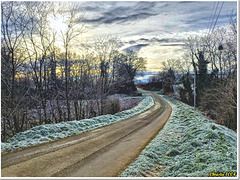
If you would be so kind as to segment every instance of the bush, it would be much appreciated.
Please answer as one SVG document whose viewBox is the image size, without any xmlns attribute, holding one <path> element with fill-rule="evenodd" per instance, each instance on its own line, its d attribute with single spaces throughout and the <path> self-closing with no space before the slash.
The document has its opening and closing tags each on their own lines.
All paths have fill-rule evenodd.
<svg viewBox="0 0 240 180">
<path fill-rule="evenodd" d="M 114 114 L 118 112 L 120 112 L 120 104 L 119 99 L 108 99 L 107 98 L 106 103 L 104 107 L 104 114 Z"/>
<path fill-rule="evenodd" d="M 221 82 L 213 83 L 215 84 L 211 87 L 204 91 L 202 98 L 201 97 L 200 107 L 202 111 L 207 111 L 209 115 L 210 115 L 219 123 L 223 123 L 227 127 L 231 129 L 236 130 L 237 128 L 237 80 L 235 79 L 226 79 L 225 81 Z"/>
</svg>

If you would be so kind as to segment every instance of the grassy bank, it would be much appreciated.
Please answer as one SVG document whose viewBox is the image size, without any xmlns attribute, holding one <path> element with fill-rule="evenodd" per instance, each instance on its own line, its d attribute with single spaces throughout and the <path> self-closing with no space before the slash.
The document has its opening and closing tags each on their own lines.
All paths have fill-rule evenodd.
<svg viewBox="0 0 240 180">
<path fill-rule="evenodd" d="M 173 112 L 170 118 L 164 127 L 160 132 L 149 144 L 135 161 L 122 172 L 121 177 L 142 177 L 146 176 L 155 177 L 202 177 L 209 176 L 210 172 L 237 172 L 237 136 L 235 132 L 229 129 L 224 126 L 213 123 L 198 112 L 194 112 L 193 108 L 179 101 L 167 97 L 163 97 L 172 105 Z"/>
<path fill-rule="evenodd" d="M 89 131 L 101 127 L 129 118 L 142 112 L 148 109 L 154 105 L 154 101 L 153 101 L 152 97 L 145 94 L 143 94 L 141 102 L 136 106 L 134 108 L 117 113 L 113 115 L 109 114 L 96 117 L 89 119 L 85 119 L 77 121 L 62 122 L 55 124 L 47 124 L 34 127 L 26 131 L 17 134 L 11 138 L 5 143 L 1 143 L 1 152 L 12 151 L 18 149 L 35 145 L 55 140 L 74 135 L 79 133 Z"/>
</svg>

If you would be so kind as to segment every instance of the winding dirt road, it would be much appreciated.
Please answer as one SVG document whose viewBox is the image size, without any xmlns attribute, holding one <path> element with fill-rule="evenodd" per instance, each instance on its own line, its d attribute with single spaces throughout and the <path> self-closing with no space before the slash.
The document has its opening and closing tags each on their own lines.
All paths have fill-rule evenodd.
<svg viewBox="0 0 240 180">
<path fill-rule="evenodd" d="M 117 176 L 132 162 L 163 127 L 170 115 L 172 110 L 170 105 L 153 92 L 148 92 L 154 99 L 155 105 L 145 112 L 123 121 L 107 126 L 52 142 L 47 143 L 17 151 L 9 153 L 2 154 L 1 160 L 2 170 L 1 168 L 2 177 L 113 177 Z"/>
</svg>

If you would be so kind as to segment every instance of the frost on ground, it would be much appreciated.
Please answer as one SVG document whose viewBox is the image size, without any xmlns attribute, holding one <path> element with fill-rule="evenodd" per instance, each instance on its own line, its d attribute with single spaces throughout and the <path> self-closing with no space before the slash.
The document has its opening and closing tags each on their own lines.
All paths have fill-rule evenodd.
<svg viewBox="0 0 240 180">
<path fill-rule="evenodd" d="M 141 100 L 140 98 L 133 98 L 129 97 L 131 98 L 127 97 L 129 98 L 123 98 L 119 99 L 120 108 L 120 112 L 121 111 L 127 110 L 137 105 Z"/>
<path fill-rule="evenodd" d="M 77 121 L 62 122 L 55 124 L 47 124 L 34 127 L 26 131 L 17 134 L 11 138 L 5 143 L 1 143 L 1 152 L 11 151 L 22 148 L 32 146 L 38 144 L 55 140 L 74 135 L 79 133 L 84 132 L 98 128 L 104 126 L 129 118 L 142 112 L 148 109 L 154 105 L 154 101 L 153 101 L 152 97 L 143 93 L 142 100 L 138 105 L 131 109 L 127 110 L 111 115 L 104 115 L 96 117 L 89 119 L 85 119 Z"/>
<path fill-rule="evenodd" d="M 142 152 L 138 158 L 126 169 L 122 172 L 121 177 L 139 177 L 143 176 L 164 177 L 201 177 L 208 176 L 210 172 L 237 172 L 237 136 L 235 132 L 221 125 L 213 123 L 198 112 L 195 113 L 193 108 L 179 101 L 165 97 L 165 98 L 171 105 L 173 109 L 172 115 L 164 127 L 160 132 L 149 144 Z"/>
</svg>

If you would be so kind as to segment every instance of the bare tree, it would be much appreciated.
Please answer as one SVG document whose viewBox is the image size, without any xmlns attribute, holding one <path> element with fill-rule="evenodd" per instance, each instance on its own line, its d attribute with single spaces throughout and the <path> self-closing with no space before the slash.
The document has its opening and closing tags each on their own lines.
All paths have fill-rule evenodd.
<svg viewBox="0 0 240 180">
<path fill-rule="evenodd" d="M 201 108 L 203 111 L 207 111 L 207 115 L 208 115 L 213 119 L 219 123 L 225 125 L 225 126 L 234 130 L 237 129 L 237 83 L 236 79 L 232 79 L 230 80 L 226 79 L 221 82 L 214 83 L 214 84 L 211 88 L 205 89 L 204 94 L 201 99 Z"/>
<path fill-rule="evenodd" d="M 195 37 L 189 38 L 187 43 L 187 47 L 189 47 L 189 56 L 192 57 L 192 64 L 194 68 L 198 75 L 198 79 L 197 84 L 198 88 L 198 102 L 200 102 L 200 107 L 203 111 L 207 111 L 209 115 L 210 114 L 220 122 L 222 121 L 224 125 L 232 129 L 236 129 L 237 98 L 236 91 L 236 87 L 237 83 L 236 79 L 237 59 L 237 40 L 236 21 L 233 19 L 237 16 L 233 15 L 230 18 L 230 25 L 228 26 L 220 27 L 214 30 L 214 32 L 207 36 L 199 37 Z M 202 71 L 207 76 L 206 81 L 203 81 L 200 77 L 201 71 L 201 67 L 204 72 Z M 206 68 L 207 63 L 209 63 L 211 68 Z M 202 63 L 202 67 L 200 62 L 208 61 L 206 63 Z M 199 94 L 199 86 L 202 93 Z M 199 82 L 204 82 L 204 84 L 199 84 Z M 197 62 L 194 62 L 196 58 Z"/>
<path fill-rule="evenodd" d="M 26 59 L 26 54 L 24 49 L 22 45 L 23 39 L 23 34 L 26 28 L 26 24 L 29 22 L 26 19 L 26 13 L 21 6 L 19 2 L 1 2 L 1 41 L 2 45 L 1 50 L 2 55 L 1 58 L 2 72 L 1 76 L 2 90 L 2 108 L 3 134 L 3 139 L 5 139 L 7 131 L 6 130 L 6 125 L 8 124 L 8 128 L 12 130 L 11 135 L 16 133 L 22 131 L 24 118 L 18 113 L 25 107 L 22 103 L 27 92 L 22 92 L 23 94 L 19 95 L 16 89 L 19 83 L 19 79 L 22 68 L 22 66 Z"/>
<path fill-rule="evenodd" d="M 48 17 L 50 13 L 51 9 L 51 3 L 44 3 L 38 2 L 32 3 L 25 3 L 27 10 L 28 16 L 30 20 L 28 31 L 28 33 L 25 33 L 24 38 L 25 46 L 28 51 L 29 57 L 29 62 L 33 70 L 33 75 L 34 73 L 33 79 L 35 83 L 37 91 L 36 95 L 35 100 L 39 101 L 40 105 L 39 114 L 40 124 L 45 123 L 50 123 L 47 113 L 47 106 L 46 91 L 48 88 L 48 77 L 47 79 L 48 71 L 47 64 L 49 60 L 50 54 L 51 46 L 55 39 L 50 32 L 49 27 Z M 42 113 L 41 109 L 43 109 L 43 120 L 42 117 Z"/>
<path fill-rule="evenodd" d="M 75 119 L 79 120 L 96 116 L 108 113 L 113 113 L 119 111 L 119 102 L 108 98 L 109 95 L 119 92 L 116 88 L 124 85 L 127 89 L 126 93 L 136 90 L 133 80 L 138 71 L 143 70 L 145 66 L 146 60 L 133 53 L 129 54 L 119 52 L 120 42 L 118 38 L 108 36 L 95 40 L 93 44 L 90 43 L 88 54 L 80 54 L 80 45 L 79 40 L 80 36 L 84 31 L 84 26 L 81 22 L 82 14 L 79 6 L 77 2 L 72 3 L 46 2 L 4 2 L 1 6 L 2 35 L 1 38 L 2 45 L 1 50 L 2 55 L 1 58 L 2 72 L 1 76 L 2 90 L 2 138 L 5 140 L 10 137 L 19 132 L 41 124 L 54 123 Z M 61 28 L 57 29 L 53 24 L 62 23 Z"/>
<path fill-rule="evenodd" d="M 60 4 L 58 11 L 59 13 L 64 12 L 65 12 L 62 17 L 63 23 L 65 25 L 65 29 L 61 29 L 60 32 L 61 40 L 62 40 L 65 53 L 64 57 L 65 59 L 64 67 L 66 68 L 64 69 L 65 75 L 65 95 L 67 107 L 67 120 L 70 121 L 71 119 L 71 113 L 70 108 L 71 110 L 69 99 L 69 79 L 70 73 L 69 56 L 69 52 L 72 47 L 72 43 L 78 38 L 79 38 L 79 35 L 83 33 L 84 24 L 80 24 L 79 22 L 82 18 L 83 15 L 78 13 L 80 9 L 80 5 L 75 2 L 70 3 L 69 1 L 66 8 L 66 3 L 62 4 Z"/>
</svg>

